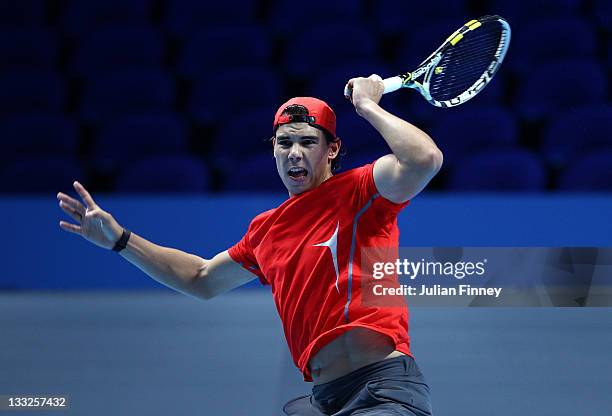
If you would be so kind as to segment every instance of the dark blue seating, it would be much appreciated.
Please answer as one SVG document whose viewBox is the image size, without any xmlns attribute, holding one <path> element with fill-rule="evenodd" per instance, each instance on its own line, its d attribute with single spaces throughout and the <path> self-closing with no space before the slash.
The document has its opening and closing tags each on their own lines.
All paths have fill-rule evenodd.
<svg viewBox="0 0 612 416">
<path fill-rule="evenodd" d="M 341 161 L 341 167 L 338 173 L 344 172 L 349 170 L 363 166 L 374 162 L 383 155 L 372 152 L 363 151 L 365 152 L 356 152 L 358 153 L 349 152 Z"/>
<path fill-rule="evenodd" d="M 515 103 L 516 110 L 526 121 L 539 121 L 557 113 L 571 108 L 593 104 L 598 104 L 604 101 L 607 95 L 608 83 L 606 73 L 599 63 L 588 60 L 565 60 L 552 63 L 544 64 L 533 68 L 528 76 L 520 85 Z"/>
<path fill-rule="evenodd" d="M 0 2 L 0 26 L 30 27 L 41 26 L 45 23 L 46 17 L 46 0 L 20 0 L 18 1 L 4 1 Z"/>
<path fill-rule="evenodd" d="M 485 149 L 506 148 L 512 148 L 518 143 L 517 124 L 513 114 L 499 107 L 458 107 L 441 113 L 437 119 L 437 124 L 429 131 L 433 139 L 444 153 L 445 163 L 448 166 L 456 162 L 461 158 Z"/>
<path fill-rule="evenodd" d="M 592 153 L 573 161 L 561 175 L 560 179 L 559 188 L 563 190 L 582 191 L 612 191 L 612 150 L 608 149 Z"/>
<path fill-rule="evenodd" d="M 213 151 L 217 153 L 231 154 L 231 156 L 239 159 L 248 157 L 252 153 L 263 152 L 268 150 L 272 152 L 272 144 L 268 141 L 273 135 L 273 119 L 276 108 L 270 107 L 263 107 L 261 108 L 256 108 L 240 113 L 232 112 L 226 123 L 221 125 L 214 140 Z"/>
<path fill-rule="evenodd" d="M 599 26 L 600 27 L 608 32 L 612 31 L 612 4 L 607 0 L 594 0 L 592 3 L 591 9 L 595 19 Z"/>
<path fill-rule="evenodd" d="M 454 190 L 473 191 L 485 190 L 494 191 L 539 191 L 544 189 L 546 185 L 546 172 L 537 156 L 526 150 L 517 148 L 515 149 L 493 150 L 484 151 L 468 156 L 457 162 L 451 171 L 448 183 L 448 189 Z"/>
<path fill-rule="evenodd" d="M 556 166 L 563 166 L 582 154 L 605 149 L 612 149 L 612 105 L 603 106 L 587 107 L 574 109 L 558 115 L 549 123 L 543 137 L 542 152 L 547 161 Z"/>
<path fill-rule="evenodd" d="M 554 16 L 571 16 L 577 14 L 582 6 L 583 0 L 534 0 L 527 2 L 519 2 L 511 0 L 493 0 L 488 10 L 490 14 L 497 14 L 506 18 L 511 24 L 515 23 L 520 25 L 527 21 L 537 18 L 544 18 Z"/>
<path fill-rule="evenodd" d="M 224 181 L 223 190 L 228 191 L 257 192 L 287 193 L 286 189 L 278 173 L 276 166 L 276 162 L 272 154 L 262 153 L 264 154 L 252 154 L 246 159 L 236 163 L 233 168 L 231 173 L 224 175 Z"/>
<path fill-rule="evenodd" d="M 4 27 L 0 29 L 0 71 L 43 71 L 55 69 L 58 52 L 58 48 L 57 41 L 53 33 L 39 28 L 8 28 Z"/>
<path fill-rule="evenodd" d="M 39 155 L 75 156 L 78 148 L 78 127 L 74 121 L 63 116 L 43 115 L 36 115 L 32 116 L 17 116 L 0 123 L 0 162 L 4 162 L 17 157 L 31 155 Z"/>
<path fill-rule="evenodd" d="M 306 28 L 319 25 L 332 23 L 337 24 L 340 22 L 359 22 L 361 17 L 364 12 L 363 7 L 365 1 L 361 0 L 338 0 L 334 1 L 322 0 L 311 0 L 308 4 L 300 5 L 292 2 L 282 1 L 276 1 L 270 9 L 269 16 L 267 20 L 266 25 L 275 35 L 280 41 L 287 44 L 287 47 L 294 47 L 293 43 L 294 35 L 301 33 Z M 308 52 L 314 50 L 323 45 L 314 43 L 309 46 Z"/>
<path fill-rule="evenodd" d="M 174 80 L 167 74 L 161 71 L 151 70 L 145 71 L 128 70 L 114 72 L 90 79 L 83 95 L 81 109 L 82 115 L 85 120 L 91 123 L 101 122 L 121 115 L 145 113 L 166 113 L 170 111 L 175 99 L 175 91 Z"/>
<path fill-rule="evenodd" d="M 224 122 L 232 122 L 236 115 L 241 115 L 252 109 L 264 107 L 270 108 L 270 120 L 272 120 L 276 109 L 283 101 L 281 91 L 282 87 L 278 75 L 271 70 L 246 68 L 225 71 L 211 74 L 195 82 L 190 101 L 190 114 L 201 124 L 218 123 L 222 127 Z"/>
<path fill-rule="evenodd" d="M 201 77 L 207 74 L 232 68 L 248 68 L 265 66 L 269 61 L 272 49 L 266 34 L 262 28 L 256 25 L 240 25 L 233 24 L 222 26 L 218 26 L 211 28 L 204 28 L 193 35 L 186 44 L 178 64 L 178 73 L 187 78 Z"/>
<path fill-rule="evenodd" d="M 103 127 L 93 146 L 92 153 L 93 164 L 98 171 L 111 172 L 120 164 L 126 161 L 142 158 L 146 156 L 181 154 L 188 152 L 188 139 L 186 126 L 183 121 L 173 114 L 159 114 L 126 116 L 113 121 Z"/>
<path fill-rule="evenodd" d="M 141 192 L 145 193 L 164 192 L 170 193 L 187 192 L 205 192 L 209 187 L 210 178 L 207 166 L 201 159 L 188 155 L 180 156 L 159 156 L 147 158 L 139 161 L 134 161 L 124 168 L 117 179 L 115 189 L 120 192 Z"/>
<path fill-rule="evenodd" d="M 92 77 L 111 70 L 122 69 L 157 69 L 161 68 L 165 54 L 165 46 L 162 34 L 150 26 L 129 26 L 104 28 L 91 33 L 84 37 L 74 57 L 72 64 L 72 69 L 81 76 Z"/>
<path fill-rule="evenodd" d="M 167 5 L 164 24 L 171 35 L 182 39 L 186 39 L 199 29 L 220 23 L 237 24 L 252 23 L 255 19 L 257 14 L 259 1 L 255 0 L 237 0 L 230 2 L 212 2 L 197 0 L 175 0 L 166 2 Z M 246 43 L 243 47 L 247 48 Z"/>
<path fill-rule="evenodd" d="M 309 79 L 319 74 L 330 66 L 350 63 L 355 61 L 372 60 L 377 58 L 377 49 L 376 38 L 359 24 L 338 23 L 334 24 L 311 27 L 296 35 L 296 38 L 286 45 L 286 53 L 285 66 L 290 76 L 297 78 L 304 78 Z M 308 58 L 304 59 L 306 50 Z"/>
<path fill-rule="evenodd" d="M 59 156 L 55 157 L 40 156 L 38 157 L 25 157 L 17 159 L 0 167 L 0 192 L 21 193 L 31 192 L 42 193 L 47 193 L 50 198 L 54 197 L 58 190 L 70 191 L 71 185 L 74 180 L 87 181 L 87 177 L 81 166 L 79 161 L 69 157 L 63 157 Z"/>
<path fill-rule="evenodd" d="M 597 44 L 596 34 L 589 22 L 577 17 L 538 18 L 522 27 L 513 34 L 512 45 L 508 57 L 508 66 L 522 75 L 530 76 L 535 65 L 567 58 L 589 59 L 595 56 Z"/>
<path fill-rule="evenodd" d="M 61 24 L 62 30 L 73 36 L 77 36 L 101 28 L 128 24 L 141 25 L 146 24 L 151 14 L 153 0 L 91 0 L 86 2 L 79 0 L 70 0 L 66 6 L 61 17 Z"/>
<path fill-rule="evenodd" d="M 56 72 L 20 72 L 16 73 L 4 73 L 0 78 L 0 120 L 17 115 L 34 114 L 59 114 L 63 109 L 65 101 L 65 87 L 63 79 Z"/>
<path fill-rule="evenodd" d="M 444 5 L 434 2 L 400 2 L 393 0 L 377 0 L 373 5 L 373 17 L 378 32 L 384 36 L 395 36 L 405 34 L 411 34 L 420 38 L 420 31 L 430 23 L 436 19 L 445 18 L 450 18 L 452 22 L 449 28 L 438 34 L 440 43 L 454 31 L 473 17 L 467 12 L 466 1 L 460 1 L 445 2 Z M 423 43 L 429 43 L 428 38 L 422 37 Z M 431 49 L 421 60 L 422 60 L 435 49 Z M 431 44 L 428 48 L 434 48 L 438 45 Z M 434 43 L 439 42 L 436 39 Z"/>
<path fill-rule="evenodd" d="M 442 18 L 438 18 L 425 21 L 419 19 L 417 24 L 413 26 L 410 30 L 403 31 L 395 50 L 395 65 L 400 72 L 413 70 L 447 39 L 447 37 L 465 23 L 463 20 L 459 20 L 455 17 L 448 17 Z"/>
<path fill-rule="evenodd" d="M 313 96 L 319 98 L 325 101 L 336 111 L 341 111 L 342 108 L 353 108 L 352 104 L 344 97 L 343 92 L 345 84 L 352 78 L 359 77 L 367 77 L 373 74 L 377 74 L 384 78 L 395 75 L 395 73 L 384 63 L 376 59 L 361 61 L 356 61 L 352 63 L 345 63 L 338 66 L 328 68 L 317 77 L 313 79 L 310 87 L 307 92 Z"/>
<path fill-rule="evenodd" d="M 362 153 L 367 153 L 378 156 L 391 152 L 383 137 L 364 119 L 357 115 L 354 109 L 348 109 L 341 112 L 337 113 L 337 135 L 342 141 L 342 146 L 346 152 L 349 159 L 355 154 Z"/>
</svg>

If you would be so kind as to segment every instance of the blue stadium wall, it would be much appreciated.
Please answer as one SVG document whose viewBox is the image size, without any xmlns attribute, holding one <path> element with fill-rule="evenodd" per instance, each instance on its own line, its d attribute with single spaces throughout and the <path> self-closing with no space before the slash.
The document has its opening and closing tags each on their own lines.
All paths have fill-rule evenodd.
<svg viewBox="0 0 612 416">
<path fill-rule="evenodd" d="M 401 246 L 612 246 L 612 194 L 572 194 L 568 193 L 534 194 L 444 194 L 426 193 L 414 200 L 400 215 Z M 4 271 L 0 277 L 0 290 L 98 289 L 164 288 L 115 253 L 98 248 L 79 237 L 61 230 L 57 224 L 65 216 L 57 205 L 55 195 L 18 197 L 0 196 L 0 213 L 3 220 L 2 260 Z M 253 216 L 282 202 L 286 197 L 281 194 L 227 194 L 216 196 L 156 195 L 146 196 L 106 195 L 96 195 L 97 202 L 124 226 L 155 243 L 180 249 L 208 258 L 229 247 L 241 238 Z M 247 287 L 261 287 L 255 280 Z"/>
</svg>

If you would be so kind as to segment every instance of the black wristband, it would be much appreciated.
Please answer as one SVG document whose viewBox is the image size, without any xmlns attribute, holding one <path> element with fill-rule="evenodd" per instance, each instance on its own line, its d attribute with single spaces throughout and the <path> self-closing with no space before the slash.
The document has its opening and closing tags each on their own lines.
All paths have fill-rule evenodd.
<svg viewBox="0 0 612 416">
<path fill-rule="evenodd" d="M 131 231 L 128 230 L 124 228 L 121 236 L 119 240 L 117 241 L 112 249 L 114 251 L 119 252 L 125 248 L 131 235 Z"/>
</svg>

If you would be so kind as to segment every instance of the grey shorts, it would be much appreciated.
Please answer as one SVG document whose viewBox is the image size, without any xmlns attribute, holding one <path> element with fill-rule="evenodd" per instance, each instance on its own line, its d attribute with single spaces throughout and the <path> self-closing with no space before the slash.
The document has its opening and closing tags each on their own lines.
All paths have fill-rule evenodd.
<svg viewBox="0 0 612 416">
<path fill-rule="evenodd" d="M 432 411 L 429 387 L 426 383 L 424 378 L 414 359 L 409 356 L 401 356 L 374 363 L 359 369 L 330 382 L 314 386 L 311 395 L 301 396 L 290 401 L 284 405 L 283 410 L 287 416 L 325 416 L 332 415 L 337 416 L 380 415 L 432 416 Z"/>
</svg>

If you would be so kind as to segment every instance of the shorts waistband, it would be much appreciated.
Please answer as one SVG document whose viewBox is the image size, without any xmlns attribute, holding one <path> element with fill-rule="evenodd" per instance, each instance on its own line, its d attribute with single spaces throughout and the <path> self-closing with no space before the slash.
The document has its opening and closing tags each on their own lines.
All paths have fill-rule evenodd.
<svg viewBox="0 0 612 416">
<path fill-rule="evenodd" d="M 367 365 L 352 372 L 326 383 L 315 385 L 312 390 L 314 399 L 320 403 L 326 403 L 332 400 L 342 402 L 348 400 L 356 391 L 364 386 L 369 381 L 385 377 L 401 376 L 406 374 L 409 367 L 412 365 L 413 357 L 406 355 L 387 359 Z"/>
</svg>

